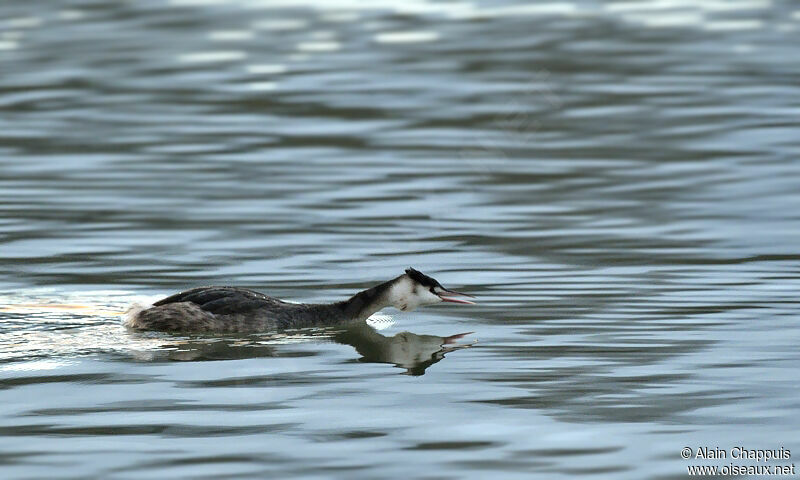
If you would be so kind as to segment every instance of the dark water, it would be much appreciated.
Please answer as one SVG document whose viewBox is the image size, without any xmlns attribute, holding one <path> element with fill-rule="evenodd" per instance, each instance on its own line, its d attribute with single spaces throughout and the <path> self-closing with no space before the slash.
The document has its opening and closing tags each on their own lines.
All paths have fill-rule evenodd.
<svg viewBox="0 0 800 480">
<path fill-rule="evenodd" d="M 253 477 L 430 478 L 687 478 L 687 464 L 742 464 L 739 460 L 686 462 L 678 455 L 684 446 L 786 448 L 800 456 L 798 287 L 800 276 L 800 6 L 781 0 L 514 3 L 448 2 L 160 1 L 122 1 L 0 2 L 0 432 L 0 468 L 3 478 L 249 478 Z M 410 264 L 480 298 L 478 307 L 444 305 L 383 317 L 380 330 L 217 337 L 183 337 L 126 332 L 115 315 L 130 303 L 209 283 L 241 285 L 299 301 L 329 301 L 397 275 Z"/>
</svg>

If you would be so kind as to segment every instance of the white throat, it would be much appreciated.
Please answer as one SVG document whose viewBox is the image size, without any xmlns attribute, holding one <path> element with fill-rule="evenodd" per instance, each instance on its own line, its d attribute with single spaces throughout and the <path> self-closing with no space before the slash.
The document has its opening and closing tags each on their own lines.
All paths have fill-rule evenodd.
<svg viewBox="0 0 800 480">
<path fill-rule="evenodd" d="M 390 288 L 387 297 L 387 303 L 402 311 L 411 311 L 420 306 L 433 304 L 441 302 L 441 298 L 434 294 L 427 288 L 414 281 L 404 274 L 394 282 Z"/>
</svg>

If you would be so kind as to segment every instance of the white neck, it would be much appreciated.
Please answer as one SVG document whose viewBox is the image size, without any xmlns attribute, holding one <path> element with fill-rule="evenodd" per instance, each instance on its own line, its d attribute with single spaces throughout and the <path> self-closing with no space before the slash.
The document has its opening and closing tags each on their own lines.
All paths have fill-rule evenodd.
<svg viewBox="0 0 800 480">
<path fill-rule="evenodd" d="M 388 292 L 385 307 L 390 305 L 400 310 L 405 311 L 413 310 L 418 304 L 415 297 L 414 291 L 415 285 L 413 281 L 406 276 L 404 274 L 393 282 Z"/>
</svg>

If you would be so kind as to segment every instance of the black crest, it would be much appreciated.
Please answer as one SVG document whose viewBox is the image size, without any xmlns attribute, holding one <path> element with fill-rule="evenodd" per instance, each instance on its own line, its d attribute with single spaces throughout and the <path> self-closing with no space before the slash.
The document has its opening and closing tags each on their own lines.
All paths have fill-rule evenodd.
<svg viewBox="0 0 800 480">
<path fill-rule="evenodd" d="M 405 270 L 405 271 L 408 276 L 417 282 L 427 287 L 441 287 L 441 285 L 438 281 L 433 278 L 428 276 L 417 270 L 413 268 L 409 268 Z"/>
</svg>

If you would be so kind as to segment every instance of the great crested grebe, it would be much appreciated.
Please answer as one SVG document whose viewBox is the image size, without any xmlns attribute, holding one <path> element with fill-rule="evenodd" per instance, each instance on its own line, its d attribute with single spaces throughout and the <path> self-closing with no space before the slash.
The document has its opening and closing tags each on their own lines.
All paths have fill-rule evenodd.
<svg viewBox="0 0 800 480">
<path fill-rule="evenodd" d="M 307 304 L 289 303 L 245 288 L 212 286 L 195 288 L 159 300 L 149 307 L 134 305 L 125 315 L 124 325 L 132 329 L 180 332 L 261 332 L 270 330 L 333 326 L 353 321 L 362 321 L 388 305 L 403 311 L 410 311 L 420 306 L 446 302 L 469 304 L 475 303 L 454 296 L 472 296 L 444 288 L 438 281 L 410 267 L 402 275 L 356 294 L 347 300 L 328 304 Z"/>
</svg>

